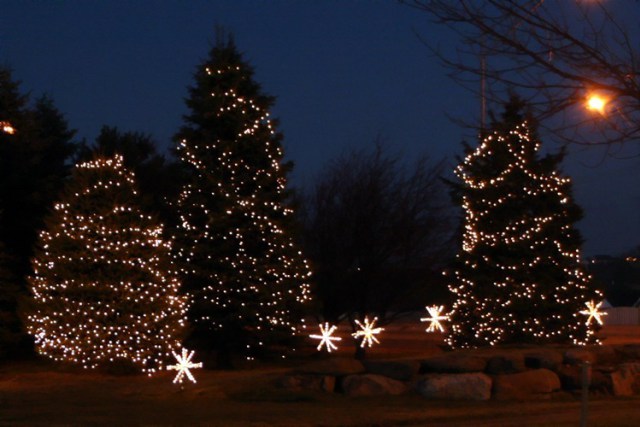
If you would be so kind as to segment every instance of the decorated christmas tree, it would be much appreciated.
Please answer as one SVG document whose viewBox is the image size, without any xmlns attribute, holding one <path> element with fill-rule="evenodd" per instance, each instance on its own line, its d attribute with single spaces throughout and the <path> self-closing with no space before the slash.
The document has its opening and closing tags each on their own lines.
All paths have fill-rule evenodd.
<svg viewBox="0 0 640 427">
<path fill-rule="evenodd" d="M 113 362 L 132 364 L 143 372 L 151 373 L 162 368 L 165 362 L 171 360 L 171 351 L 179 348 L 185 313 L 185 298 L 179 295 L 179 285 L 171 254 L 171 241 L 163 238 L 163 227 L 151 217 L 140 213 L 136 203 L 134 176 L 124 168 L 122 156 L 117 155 L 111 158 L 99 158 L 77 165 L 62 197 L 62 201 L 56 204 L 39 239 L 39 246 L 33 261 L 34 273 L 29 279 L 33 300 L 33 308 L 27 318 L 27 330 L 34 337 L 38 352 L 56 360 L 75 362 L 87 368 L 106 366 Z"/>
<path fill-rule="evenodd" d="M 232 40 L 220 36 L 207 61 L 195 73 L 195 83 L 186 102 L 189 109 L 184 125 L 176 136 L 177 152 L 189 171 L 189 178 L 177 202 L 181 225 L 179 236 L 179 259 L 183 268 L 183 282 L 190 297 L 189 318 L 192 330 L 190 341 L 199 348 L 217 351 L 222 363 L 228 363 L 228 355 L 235 354 L 251 358 L 269 346 L 282 344 L 295 335 L 303 324 L 303 310 L 309 298 L 309 266 L 293 240 L 293 214 L 287 203 L 289 195 L 285 186 L 290 164 L 283 162 L 282 137 L 268 113 L 274 99 L 264 94 L 253 78 L 252 68 L 243 60 Z"/>
<path fill-rule="evenodd" d="M 453 268 L 450 289 L 456 296 L 451 329 L 446 341 L 454 348 L 482 346 L 511 343 L 562 343 L 585 344 L 595 341 L 593 324 L 582 312 L 588 303 L 602 298 L 600 292 L 592 286 L 581 262 L 580 248 L 583 240 L 575 225 L 583 214 L 572 198 L 571 180 L 561 175 L 558 169 L 564 153 L 542 156 L 534 126 L 526 116 L 522 103 L 515 97 L 506 107 L 501 121 L 495 123 L 476 149 L 467 148 L 466 157 L 454 172 L 461 181 L 455 188 L 464 212 L 464 229 L 462 245 Z"/>
</svg>

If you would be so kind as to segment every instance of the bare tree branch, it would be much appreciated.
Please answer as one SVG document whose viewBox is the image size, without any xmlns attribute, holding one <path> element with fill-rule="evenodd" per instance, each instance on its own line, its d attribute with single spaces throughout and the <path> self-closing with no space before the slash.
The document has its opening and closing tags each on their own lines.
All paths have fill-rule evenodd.
<svg viewBox="0 0 640 427">
<path fill-rule="evenodd" d="M 638 44 L 634 42 L 640 34 L 636 21 L 640 11 L 640 3 L 567 0 L 530 0 L 526 1 L 504 0 L 400 0 L 405 4 L 427 13 L 434 21 L 449 26 L 460 38 L 460 47 L 454 52 L 443 52 L 433 46 L 429 47 L 451 71 L 452 78 L 478 93 L 482 78 L 490 90 L 485 94 L 489 103 L 501 104 L 507 99 L 509 90 L 515 89 L 531 105 L 536 116 L 561 141 L 583 144 L 601 144 L 612 145 L 633 141 L 640 148 L 640 94 L 640 77 Z M 585 110 L 586 98 L 594 91 L 609 99 L 604 115 Z M 481 58 L 488 66 L 480 67 Z"/>
<path fill-rule="evenodd" d="M 353 151 L 333 161 L 319 178 L 314 188 L 308 189 L 299 213 L 304 227 L 304 249 L 314 265 L 316 289 L 325 319 L 333 321 L 344 318 L 361 320 L 366 315 L 379 317 L 381 325 L 390 322 L 399 311 L 410 309 L 422 309 L 420 305 L 437 300 L 447 293 L 441 278 L 441 270 L 453 253 L 453 213 L 446 189 L 440 177 L 444 169 L 444 162 L 433 163 L 425 157 L 410 165 L 404 164 L 397 155 L 391 154 L 379 143 L 373 150 Z"/>
</svg>

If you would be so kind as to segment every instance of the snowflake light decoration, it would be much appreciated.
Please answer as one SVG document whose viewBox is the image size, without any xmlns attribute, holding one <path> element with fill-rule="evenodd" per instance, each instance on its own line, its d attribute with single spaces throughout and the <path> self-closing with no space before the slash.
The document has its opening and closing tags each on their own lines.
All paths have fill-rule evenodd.
<svg viewBox="0 0 640 427">
<path fill-rule="evenodd" d="M 588 317 L 586 324 L 588 327 L 591 323 L 593 318 L 599 325 L 603 325 L 603 322 L 601 316 L 606 315 L 608 313 L 599 311 L 599 309 L 603 302 L 596 303 L 592 300 L 585 303 L 588 309 L 578 312 L 581 314 L 587 315 Z"/>
<path fill-rule="evenodd" d="M 429 313 L 429 317 L 419 319 L 422 322 L 431 322 L 425 332 L 433 332 L 437 330 L 444 333 L 444 329 L 440 321 L 449 321 L 450 319 L 449 315 L 445 315 L 441 314 L 444 309 L 444 306 L 427 306 L 426 309 Z"/>
<path fill-rule="evenodd" d="M 192 374 L 191 375 L 190 369 L 197 368 L 202 368 L 203 364 L 201 362 L 197 363 L 190 362 L 194 354 L 194 351 L 189 352 L 186 348 L 182 348 L 182 353 L 179 355 L 172 351 L 173 356 L 175 357 L 178 363 L 174 365 L 167 366 L 167 370 L 178 370 L 177 374 L 173 381 L 174 384 L 177 383 L 181 384 L 185 376 L 194 383 L 196 383 L 196 381 Z"/>
<path fill-rule="evenodd" d="M 337 346 L 332 341 L 340 341 L 342 338 L 332 336 L 337 328 L 335 325 L 331 326 L 326 321 L 323 326 L 323 324 L 319 324 L 321 335 L 315 335 L 317 334 L 310 335 L 310 338 L 315 339 L 319 339 L 320 341 L 319 345 L 316 347 L 319 352 L 323 346 L 326 346 L 326 350 L 330 352 L 333 350 L 337 350 Z"/>
<path fill-rule="evenodd" d="M 376 316 L 370 323 L 367 317 L 365 315 L 364 323 L 360 323 L 357 319 L 355 322 L 360 329 L 352 334 L 356 339 L 362 336 L 361 347 L 364 348 L 366 344 L 369 348 L 373 345 L 373 342 L 380 343 L 375 336 L 385 329 L 383 328 L 374 328 L 375 323 L 378 319 Z"/>
</svg>

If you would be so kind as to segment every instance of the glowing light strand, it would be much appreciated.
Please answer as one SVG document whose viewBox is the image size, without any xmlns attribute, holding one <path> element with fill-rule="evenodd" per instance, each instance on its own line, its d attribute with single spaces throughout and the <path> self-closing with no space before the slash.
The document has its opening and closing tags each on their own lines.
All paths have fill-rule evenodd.
<svg viewBox="0 0 640 427">
<path fill-rule="evenodd" d="M 477 149 L 468 154 L 454 172 L 465 183 L 462 201 L 465 217 L 462 251 L 456 258 L 465 267 L 454 269 L 449 288 L 456 296 L 452 311 L 460 322 L 452 323 L 452 332 L 445 338 L 450 346 L 463 348 L 481 345 L 495 345 L 510 337 L 513 333 L 539 340 L 568 340 L 576 345 L 597 341 L 591 328 L 585 329 L 570 310 L 560 308 L 580 305 L 589 295 L 601 296 L 600 292 L 590 287 L 588 275 L 582 270 L 580 250 L 573 245 L 573 228 L 561 206 L 570 205 L 571 179 L 560 176 L 557 171 L 535 168 L 535 154 L 540 148 L 540 143 L 531 139 L 528 125 L 525 121 L 508 131 L 495 131 L 485 137 Z M 522 197 L 535 197 L 558 202 L 561 209 L 527 212 L 525 217 L 515 217 L 506 222 L 504 228 L 495 227 L 493 219 L 498 210 Z M 552 288 L 543 288 L 541 284 L 522 275 L 523 271 L 542 269 L 556 268 L 566 277 L 566 281 Z M 526 248 L 533 256 L 529 259 L 503 257 L 497 260 L 477 252 L 490 253 L 496 249 L 507 252 L 511 247 Z M 485 284 L 473 272 L 482 269 L 502 272 L 500 279 Z M 526 299 L 531 315 L 528 319 L 509 311 L 516 301 Z M 493 164 L 496 151 L 512 159 L 506 164 Z M 510 182 L 524 182 L 522 190 L 514 190 Z M 549 236 L 549 228 L 559 230 Z"/>
</svg>

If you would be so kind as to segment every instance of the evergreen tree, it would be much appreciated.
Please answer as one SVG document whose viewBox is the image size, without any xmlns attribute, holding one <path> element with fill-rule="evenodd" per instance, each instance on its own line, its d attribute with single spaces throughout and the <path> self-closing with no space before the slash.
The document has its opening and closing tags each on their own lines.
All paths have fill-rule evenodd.
<svg viewBox="0 0 640 427">
<path fill-rule="evenodd" d="M 167 204 L 167 200 L 175 200 L 181 189 L 182 171 L 182 165 L 173 159 L 167 159 L 157 152 L 156 144 L 151 136 L 140 132 L 122 132 L 117 127 L 103 126 L 97 138 L 92 145 L 83 143 L 79 150 L 79 160 L 89 160 L 96 154 L 109 157 L 118 154 L 123 155 L 126 168 L 134 172 L 139 190 L 141 205 L 144 211 L 158 214 L 164 223 L 176 224 L 175 213 Z"/>
<path fill-rule="evenodd" d="M 11 212 L 15 205 L 9 188 L 17 189 L 20 182 L 12 173 L 15 167 L 19 145 L 17 130 L 23 128 L 27 120 L 27 97 L 19 93 L 19 83 L 12 80 L 10 70 L 0 66 L 0 358 L 19 350 L 21 324 L 17 312 L 17 305 L 20 287 L 15 275 L 17 262 L 15 258 L 11 255 L 5 242 L 11 234 L 11 225 L 7 218 Z"/>
<path fill-rule="evenodd" d="M 20 92 L 19 82 L 13 80 L 11 70 L 0 65 L 0 212 L 0 242 L 4 245 L 5 273 L 0 280 L 0 292 L 3 303 L 2 323 L 11 331 L 7 334 L 0 334 L 0 346 L 15 354 L 29 352 L 32 347 L 29 337 L 23 333 L 20 339 L 16 335 L 22 328 L 17 313 L 17 303 L 27 292 L 26 277 L 31 269 L 30 262 L 38 231 L 44 227 L 43 219 L 57 197 L 70 170 L 69 160 L 76 147 L 72 140 L 74 132 L 68 128 L 67 122 L 48 97 L 43 96 L 30 105 L 29 97 Z"/>
<path fill-rule="evenodd" d="M 286 176 L 292 165 L 283 163 L 282 138 L 268 112 L 274 99 L 262 93 L 260 86 L 254 81 L 252 68 L 243 60 L 231 39 L 225 40 L 221 37 L 211 51 L 208 59 L 195 73 L 195 86 L 191 88 L 187 102 L 189 114 L 184 117 L 185 123 L 176 136 L 178 154 L 191 173 L 177 201 L 183 239 L 178 255 L 184 266 L 184 285 L 191 298 L 189 317 L 193 329 L 191 339 L 198 347 L 217 350 L 223 364 L 229 354 L 243 354 L 251 358 L 270 344 L 280 344 L 296 333 L 302 321 L 303 303 L 309 299 L 309 267 L 292 239 L 293 212 L 287 205 Z"/>
<path fill-rule="evenodd" d="M 33 262 L 34 274 L 29 280 L 33 297 L 33 308 L 27 319 L 27 330 L 34 336 L 38 352 L 56 360 L 70 361 L 91 368 L 108 365 L 112 361 L 128 361 L 144 372 L 150 373 L 161 368 L 172 350 L 179 346 L 186 299 L 179 295 L 179 281 L 173 267 L 170 241 L 163 238 L 163 227 L 151 217 L 141 214 L 138 207 L 133 175 L 123 165 L 123 158 L 117 155 L 112 158 L 100 158 L 77 165 L 60 202 L 55 204 L 47 229 L 40 234 L 39 246 Z"/>
<path fill-rule="evenodd" d="M 18 82 L 13 81 L 10 70 L 0 67 L 0 121 L 9 123 L 13 133 L 0 132 L 0 210 L 4 212 L 0 219 L 0 238 L 13 260 L 10 269 L 19 289 L 24 290 L 26 286 L 25 278 L 30 270 L 30 260 L 37 237 L 38 230 L 43 228 L 44 218 L 63 186 L 71 167 L 69 161 L 77 145 L 72 141 L 75 131 L 70 130 L 64 117 L 56 108 L 50 98 L 44 96 L 36 100 L 33 106 L 29 106 L 29 98 L 20 93 Z"/>
<path fill-rule="evenodd" d="M 592 286 L 581 262 L 580 249 L 583 240 L 575 225 L 583 213 L 573 200 L 570 179 L 562 176 L 558 169 L 565 153 L 541 156 L 539 141 L 531 121 L 527 119 L 521 102 L 515 97 L 506 107 L 501 121 L 495 123 L 475 150 L 467 148 L 466 157 L 454 172 L 461 181 L 456 189 L 464 211 L 464 230 L 462 248 L 457 256 L 450 289 L 456 296 L 452 326 L 447 342 L 453 347 L 468 347 L 512 343 L 566 343 L 583 344 L 595 341 L 593 324 L 587 325 L 587 317 L 580 313 L 589 301 L 598 301 L 602 294 Z"/>
<path fill-rule="evenodd" d="M 21 343 L 25 341 L 24 336 L 21 330 L 21 323 L 17 313 L 17 305 L 19 294 L 15 280 L 12 275 L 10 268 L 12 261 L 2 242 L 0 240 L 0 359 L 4 357 L 11 356 L 20 351 Z"/>
</svg>

